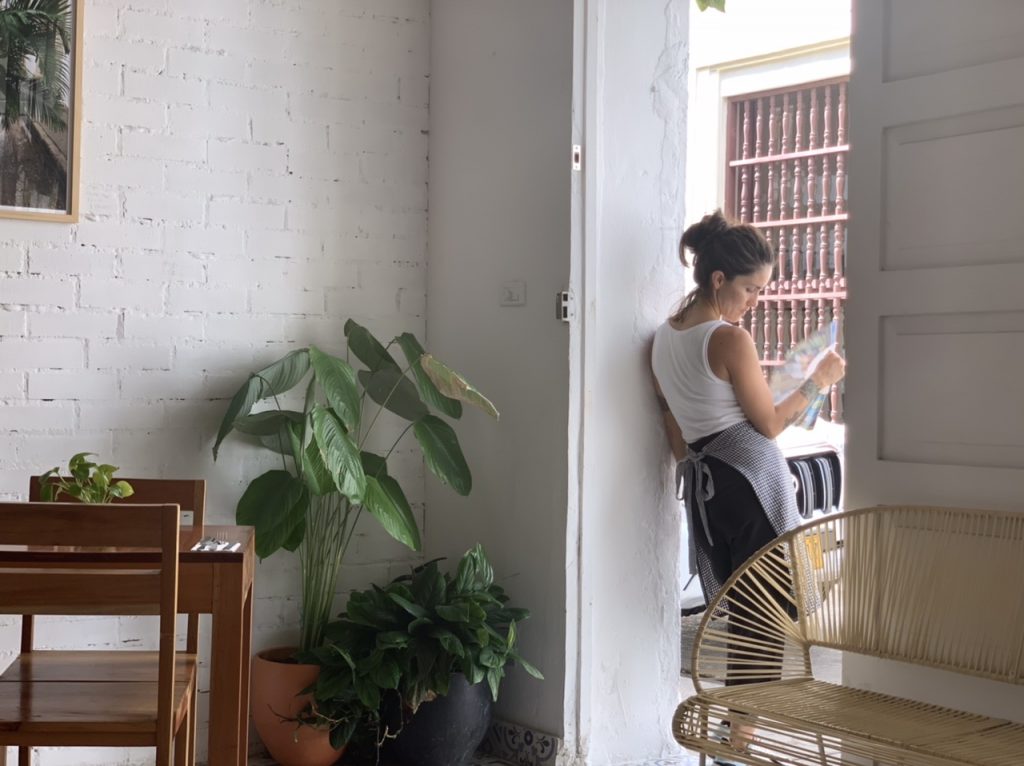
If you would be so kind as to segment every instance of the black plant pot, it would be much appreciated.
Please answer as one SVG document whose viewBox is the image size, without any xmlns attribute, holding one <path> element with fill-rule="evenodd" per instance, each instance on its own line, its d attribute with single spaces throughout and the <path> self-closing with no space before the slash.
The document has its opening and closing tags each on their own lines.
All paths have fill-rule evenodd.
<svg viewBox="0 0 1024 766">
<path fill-rule="evenodd" d="M 461 766 L 469 761 L 484 738 L 490 725 L 493 703 L 490 690 L 486 680 L 471 686 L 462 673 L 452 674 L 448 695 L 422 704 L 414 716 L 405 724 L 397 737 L 387 745 L 387 755 L 404 766 Z"/>
</svg>

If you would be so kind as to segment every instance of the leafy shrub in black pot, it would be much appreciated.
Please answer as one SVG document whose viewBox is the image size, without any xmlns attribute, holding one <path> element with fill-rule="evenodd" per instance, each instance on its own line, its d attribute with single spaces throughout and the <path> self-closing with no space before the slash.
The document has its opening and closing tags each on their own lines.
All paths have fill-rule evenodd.
<svg viewBox="0 0 1024 766">
<path fill-rule="evenodd" d="M 303 661 L 319 663 L 321 671 L 313 692 L 314 700 L 307 714 L 338 729 L 339 738 L 363 731 L 375 732 L 391 758 L 409 766 L 458 766 L 468 760 L 485 736 L 502 681 L 509 666 L 519 664 L 532 676 L 542 680 L 541 673 L 518 654 L 516 624 L 530 616 L 528 610 L 509 606 L 506 592 L 494 582 L 494 573 L 480 544 L 463 555 L 455 575 L 441 571 L 435 559 L 382 586 L 354 592 L 340 618 L 327 627 L 328 644 L 305 654 Z M 360 705 L 366 714 L 361 720 L 358 715 Z"/>
</svg>

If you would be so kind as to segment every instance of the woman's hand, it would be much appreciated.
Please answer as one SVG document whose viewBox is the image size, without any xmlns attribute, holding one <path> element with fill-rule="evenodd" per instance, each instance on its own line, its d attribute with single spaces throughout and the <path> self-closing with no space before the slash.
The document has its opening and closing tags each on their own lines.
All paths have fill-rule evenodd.
<svg viewBox="0 0 1024 766">
<path fill-rule="evenodd" d="M 834 350 L 830 347 L 814 367 L 809 376 L 822 392 L 836 383 L 844 377 L 846 364 L 844 359 Z"/>
</svg>

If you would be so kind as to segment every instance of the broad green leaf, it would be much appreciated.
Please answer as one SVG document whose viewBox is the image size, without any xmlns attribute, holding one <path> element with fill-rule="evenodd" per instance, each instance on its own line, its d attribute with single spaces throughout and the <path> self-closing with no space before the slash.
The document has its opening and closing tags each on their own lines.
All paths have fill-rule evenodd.
<svg viewBox="0 0 1024 766">
<path fill-rule="evenodd" d="M 460 658 L 465 657 L 465 649 L 462 643 L 454 633 L 444 628 L 436 628 L 430 631 L 430 635 L 438 640 L 447 652 Z"/>
<path fill-rule="evenodd" d="M 393 592 L 388 593 L 389 598 L 412 616 L 419 619 L 427 617 L 428 615 L 427 611 L 417 604 L 397 593 Z"/>
<path fill-rule="evenodd" d="M 375 372 L 362 370 L 358 372 L 359 379 L 371 399 L 397 415 L 413 422 L 418 421 L 428 414 L 428 410 L 421 400 L 415 385 L 396 368 L 385 367 Z"/>
<path fill-rule="evenodd" d="M 442 483 L 449 485 L 460 495 L 465 496 L 471 491 L 472 478 L 454 430 L 445 422 L 433 415 L 428 415 L 414 424 L 414 433 L 423 453 L 428 467 Z"/>
<path fill-rule="evenodd" d="M 115 497 L 122 498 L 126 498 L 131 496 L 134 494 L 134 490 L 128 482 L 123 480 L 118 480 L 111 488 L 111 492 Z"/>
<path fill-rule="evenodd" d="M 264 385 L 260 398 L 264 398 L 274 395 L 279 395 L 293 388 L 307 373 L 310 366 L 308 349 L 303 348 L 290 352 L 286 356 L 262 369 L 254 374 Z"/>
<path fill-rule="evenodd" d="M 292 422 L 302 423 L 303 413 L 289 410 L 270 410 L 243 416 L 236 419 L 233 427 L 241 433 L 257 436 L 273 435 L 278 433 L 282 425 Z"/>
<path fill-rule="evenodd" d="M 423 401 L 445 415 L 457 419 L 462 415 L 462 402 L 442 394 L 435 384 L 422 368 L 420 362 L 426 351 L 412 333 L 404 333 L 396 339 L 404 354 L 412 370 L 415 382 Z"/>
<path fill-rule="evenodd" d="M 497 420 L 500 414 L 491 401 L 473 386 L 462 376 L 429 354 L 423 354 L 420 360 L 419 365 L 441 393 L 449 397 L 459 400 L 476 407 Z"/>
<path fill-rule="evenodd" d="M 487 589 L 492 585 L 494 577 L 493 569 L 489 562 L 481 544 L 477 543 L 471 550 L 467 552 L 466 556 L 474 561 L 475 567 L 475 581 L 479 584 L 481 588 Z"/>
<path fill-rule="evenodd" d="M 323 390 L 328 403 L 343 422 L 350 433 L 358 432 L 360 414 L 360 395 L 356 383 L 355 371 L 346 361 L 326 354 L 314 346 L 309 348 L 310 360 L 316 379 Z"/>
<path fill-rule="evenodd" d="M 400 369 L 397 363 L 380 342 L 364 327 L 349 318 L 344 325 L 344 331 L 350 351 L 372 372 L 387 367 L 391 367 L 397 370 Z"/>
<path fill-rule="evenodd" d="M 385 658 L 370 674 L 370 678 L 376 685 L 382 689 L 396 689 L 401 678 L 401 673 L 398 665 L 392 658 Z"/>
<path fill-rule="evenodd" d="M 380 701 L 380 690 L 378 686 L 370 680 L 356 674 L 353 680 L 355 689 L 360 700 L 367 710 L 375 710 L 379 707 Z"/>
<path fill-rule="evenodd" d="M 513 652 L 511 656 L 515 661 L 519 663 L 528 674 L 539 680 L 544 680 L 543 674 L 534 666 L 523 658 L 517 653 Z"/>
<path fill-rule="evenodd" d="M 499 668 L 490 668 L 487 672 L 487 679 L 492 695 L 492 699 L 496 701 L 498 698 L 500 683 L 504 672 Z"/>
<path fill-rule="evenodd" d="M 309 370 L 309 355 L 307 349 L 298 349 L 250 376 L 235 394 L 229 404 L 219 428 L 213 449 L 214 460 L 216 460 L 221 442 L 234 427 L 236 419 L 248 415 L 256 402 L 271 395 L 280 394 L 295 386 Z"/>
<path fill-rule="evenodd" d="M 220 425 L 213 449 L 214 461 L 218 456 L 219 446 L 223 440 L 231 431 L 237 418 L 249 414 L 254 404 L 259 400 L 263 385 L 259 379 L 250 376 L 234 395 L 230 402 Z"/>
<path fill-rule="evenodd" d="M 452 604 L 448 605 L 440 605 L 435 608 L 438 615 L 449 622 L 463 623 L 470 622 L 472 616 L 470 608 L 468 604 Z"/>
<path fill-rule="evenodd" d="M 296 527 L 304 523 L 306 507 L 308 503 L 308 493 L 303 483 L 286 471 L 278 469 L 269 471 L 253 480 L 239 500 L 236 510 L 236 519 L 239 524 L 255 526 L 256 536 L 256 552 L 259 557 L 265 558 L 292 541 Z"/>
<path fill-rule="evenodd" d="M 444 600 L 446 587 L 444 577 L 435 565 L 422 571 L 412 582 L 411 589 L 417 602 L 429 608 L 433 608 Z"/>
<path fill-rule="evenodd" d="M 334 480 L 340 492 L 356 504 L 361 503 L 366 492 L 367 484 L 358 449 L 334 414 L 330 410 L 317 406 L 311 412 L 315 442 L 319 448 L 324 463 Z"/>
<path fill-rule="evenodd" d="M 387 631 L 380 633 L 376 636 L 376 646 L 381 649 L 396 648 L 404 648 L 408 646 L 410 639 L 409 635 L 403 631 L 396 631 Z"/>
<path fill-rule="evenodd" d="M 275 433 L 258 437 L 259 442 L 266 448 L 276 453 L 290 457 L 294 457 L 293 433 L 298 424 L 285 420 L 280 423 L 278 431 Z"/>
<path fill-rule="evenodd" d="M 295 520 L 296 522 L 287 538 L 283 542 L 281 547 L 290 552 L 296 551 L 304 540 L 306 527 L 306 508 L 309 502 L 309 497 L 307 493 L 302 507 L 301 512 Z"/>
<path fill-rule="evenodd" d="M 379 478 L 388 475 L 386 462 L 385 458 L 370 452 L 362 451 L 360 454 L 363 467 L 365 474 L 369 477 Z"/>
<path fill-rule="evenodd" d="M 337 487 L 331 474 L 324 463 L 318 444 L 311 440 L 304 451 L 304 459 L 302 465 L 303 476 L 307 485 L 314 494 L 321 496 L 337 491 Z"/>
<path fill-rule="evenodd" d="M 489 668 L 499 668 L 503 666 L 504 662 L 503 657 L 494 652 L 490 647 L 484 647 L 480 653 L 479 659 L 480 663 Z"/>
<path fill-rule="evenodd" d="M 701 12 L 706 11 L 709 7 L 724 13 L 725 11 L 725 0 L 696 0 L 697 6 Z"/>
<path fill-rule="evenodd" d="M 391 536 L 413 550 L 420 550 L 421 542 L 417 523 L 406 498 L 398 482 L 388 475 L 378 478 L 366 476 L 366 490 L 363 502 L 364 507 L 374 516 Z"/>
<path fill-rule="evenodd" d="M 344 721 L 334 726 L 330 732 L 330 746 L 336 750 L 340 750 L 348 744 L 356 730 L 360 719 L 353 717 L 352 719 Z"/>
</svg>

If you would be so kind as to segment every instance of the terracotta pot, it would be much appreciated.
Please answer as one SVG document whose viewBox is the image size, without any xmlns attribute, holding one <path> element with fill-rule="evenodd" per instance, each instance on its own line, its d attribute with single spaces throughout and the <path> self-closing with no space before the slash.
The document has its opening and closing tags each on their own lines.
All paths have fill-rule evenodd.
<svg viewBox="0 0 1024 766">
<path fill-rule="evenodd" d="M 293 721 L 282 721 L 280 717 L 293 718 L 308 704 L 310 695 L 298 694 L 314 682 L 320 671 L 319 666 L 299 664 L 289 661 L 296 649 L 285 647 L 278 647 L 259 652 L 253 659 L 251 684 L 252 690 L 251 708 L 256 731 L 272 757 L 282 766 L 330 766 L 338 761 L 346 749 L 337 750 L 330 746 L 328 729 L 299 725 Z"/>
</svg>

